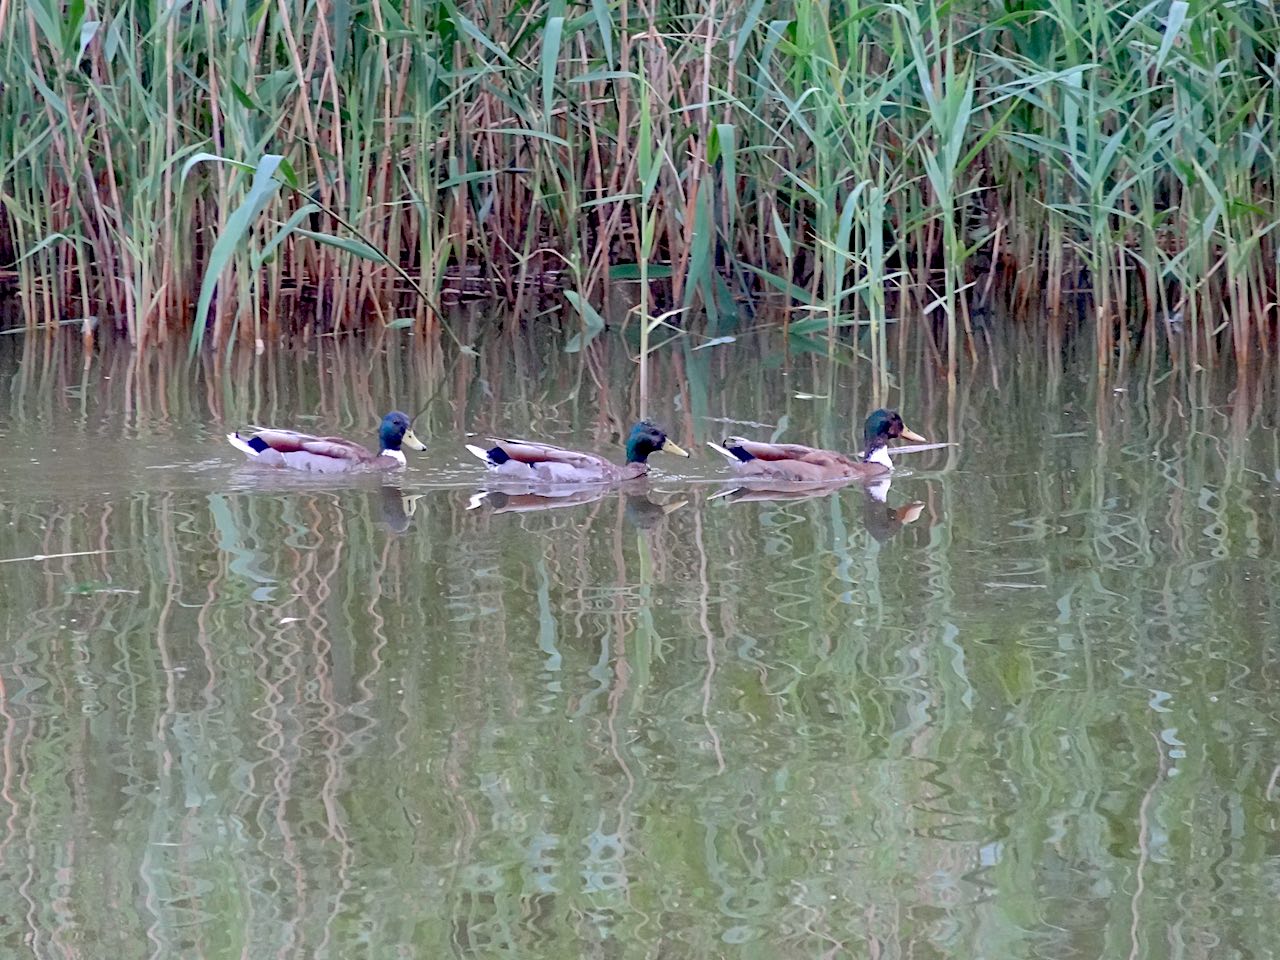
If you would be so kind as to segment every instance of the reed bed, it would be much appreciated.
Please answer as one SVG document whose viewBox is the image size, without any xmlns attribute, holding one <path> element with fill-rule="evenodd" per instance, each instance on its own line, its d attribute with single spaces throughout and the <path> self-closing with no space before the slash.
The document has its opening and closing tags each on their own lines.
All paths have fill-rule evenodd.
<svg viewBox="0 0 1280 960">
<path fill-rule="evenodd" d="M 502 316 L 561 330 L 570 351 L 587 346 L 620 296 L 642 357 L 673 338 L 730 336 L 755 320 L 757 304 L 781 299 L 791 338 L 833 353 L 853 342 L 883 374 L 891 342 L 913 326 L 926 330 L 950 379 L 995 322 L 1037 326 L 1049 345 L 1081 327 L 1094 335 L 1099 367 L 1120 369 L 1170 348 L 1190 367 L 1271 355 L 1277 297 L 1274 196 L 1280 133 L 1280 15 L 1266 4 L 1049 0 L 961 1 L 940 5 L 712 0 L 699 4 L 610 1 L 497 4 L 463 1 L 399 5 L 340 0 L 170 4 L 32 0 L 0 6 L 0 277 L 18 290 L 28 326 L 120 330 L 139 346 L 179 336 L 196 346 L 319 332 L 441 328 L 440 304 L 478 295 L 503 301 Z"/>
</svg>

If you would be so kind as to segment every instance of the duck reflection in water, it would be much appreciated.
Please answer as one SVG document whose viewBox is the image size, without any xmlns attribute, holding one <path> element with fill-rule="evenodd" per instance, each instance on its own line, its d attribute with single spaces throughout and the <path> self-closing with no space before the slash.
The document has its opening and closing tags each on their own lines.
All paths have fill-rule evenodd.
<svg viewBox="0 0 1280 960">
<path fill-rule="evenodd" d="M 915 522 L 925 510 L 925 503 L 921 501 L 911 501 L 899 507 L 892 507 L 882 500 L 877 499 L 868 492 L 863 499 L 863 525 L 874 539 L 882 543 L 887 541 L 900 532 L 905 526 Z"/>
<path fill-rule="evenodd" d="M 391 485 L 382 485 L 376 492 L 369 494 L 375 513 L 384 525 L 394 534 L 403 534 L 409 529 L 419 501 L 423 499 L 426 494 L 406 494 L 398 487 Z"/>
<path fill-rule="evenodd" d="M 621 494 L 625 500 L 624 515 L 630 524 L 638 530 L 647 530 L 656 528 L 672 513 L 685 505 L 688 501 L 682 498 L 664 502 L 653 501 L 647 494 L 625 493 Z"/>
<path fill-rule="evenodd" d="M 723 489 L 712 495 L 709 500 L 724 499 L 731 503 L 773 501 L 798 501 L 827 497 L 849 486 L 860 488 L 862 496 L 862 519 L 864 527 L 879 542 L 885 542 L 901 531 L 903 527 L 916 521 L 924 513 L 925 505 L 922 501 L 912 501 L 902 506 L 892 507 L 887 504 L 887 495 L 891 482 L 887 478 L 879 482 L 864 485 L 848 479 L 831 482 L 797 482 L 758 480 L 745 481 Z"/>
<path fill-rule="evenodd" d="M 921 501 L 911 501 L 899 507 L 888 506 L 887 495 L 892 482 L 890 478 L 885 478 L 863 486 L 863 524 L 873 538 L 880 542 L 885 542 L 901 531 L 903 527 L 916 521 L 924 511 L 926 505 Z"/>
<path fill-rule="evenodd" d="M 751 480 L 740 481 L 724 488 L 711 495 L 708 500 L 725 499 L 730 502 L 795 501 L 826 497 L 850 485 L 853 481 L 847 478 L 833 481 L 799 482 L 795 481 Z"/>
<path fill-rule="evenodd" d="M 601 500 L 617 492 L 617 487 L 595 486 L 586 488 L 576 484 L 553 485 L 540 484 L 536 485 L 506 485 L 486 487 L 473 495 L 466 509 L 474 510 L 486 505 L 491 513 L 529 513 L 582 505 Z M 683 498 L 662 503 L 651 499 L 645 490 L 628 490 L 625 485 L 619 495 L 624 499 L 624 513 L 629 523 L 639 529 L 650 529 L 661 523 L 667 516 L 687 503 Z"/>
</svg>

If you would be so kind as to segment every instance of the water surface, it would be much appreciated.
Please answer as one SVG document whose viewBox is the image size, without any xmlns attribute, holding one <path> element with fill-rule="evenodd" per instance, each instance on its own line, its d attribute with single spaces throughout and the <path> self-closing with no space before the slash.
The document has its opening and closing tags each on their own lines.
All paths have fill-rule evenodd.
<svg viewBox="0 0 1280 960">
<path fill-rule="evenodd" d="M 517 340 L 458 363 L 336 346 L 197 366 L 112 352 L 85 369 L 76 348 L 48 351 L 6 340 L 0 368 L 0 938 L 5 953 L 43 957 L 1274 957 L 1280 862 L 1279 452 L 1272 386 L 1250 398 L 1207 381 L 1109 384 L 1006 357 L 1003 379 L 980 367 L 953 396 L 921 360 L 903 370 L 892 397 L 914 430 L 959 446 L 905 457 L 883 504 L 855 486 L 803 500 L 727 497 L 715 455 L 664 461 L 650 484 L 547 510 L 510 495 L 473 500 L 483 475 L 462 449 L 466 431 L 533 434 L 613 452 L 635 409 L 633 372 L 623 350 L 582 360 Z M 687 448 L 729 432 L 854 448 L 873 398 L 856 368 L 745 344 L 664 358 L 655 370 L 655 414 Z M 392 404 L 416 412 L 431 449 L 397 480 L 286 478 L 246 469 L 220 436 L 251 421 L 364 436 Z"/>
</svg>

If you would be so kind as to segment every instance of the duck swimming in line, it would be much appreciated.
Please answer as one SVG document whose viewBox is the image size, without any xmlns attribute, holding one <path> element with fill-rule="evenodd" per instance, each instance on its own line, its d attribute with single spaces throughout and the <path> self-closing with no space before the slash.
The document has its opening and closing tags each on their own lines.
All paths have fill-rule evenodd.
<svg viewBox="0 0 1280 960">
<path fill-rule="evenodd" d="M 489 438 L 489 449 L 467 443 L 467 449 L 485 464 L 489 471 L 506 479 L 544 483 L 602 483 L 623 482 L 645 476 L 649 470 L 648 458 L 652 453 L 662 452 L 688 458 L 688 453 L 668 438 L 660 428 L 647 420 L 634 424 L 626 443 L 626 464 L 618 465 L 596 454 L 571 450 L 557 446 L 528 440 Z"/>
<path fill-rule="evenodd" d="M 777 480 L 817 482 L 845 479 L 874 480 L 886 477 L 894 469 L 886 446 L 890 440 L 901 438 L 922 443 L 928 442 L 923 437 L 908 429 L 897 411 L 878 409 L 868 416 L 864 430 L 864 451 L 861 460 L 833 451 L 796 444 L 784 444 L 756 441 L 738 437 L 725 438 L 721 444 L 709 443 L 710 447 L 731 461 L 739 475 Z"/>
<path fill-rule="evenodd" d="M 263 428 L 247 435 L 236 432 L 227 435 L 228 442 L 255 463 L 278 468 L 329 473 L 338 472 L 395 470 L 405 467 L 406 459 L 402 446 L 417 451 L 425 450 L 425 445 L 414 434 L 408 416 L 397 410 L 384 415 L 379 428 L 380 450 L 376 455 L 360 444 L 338 437 L 319 437 L 285 429 Z"/>
</svg>

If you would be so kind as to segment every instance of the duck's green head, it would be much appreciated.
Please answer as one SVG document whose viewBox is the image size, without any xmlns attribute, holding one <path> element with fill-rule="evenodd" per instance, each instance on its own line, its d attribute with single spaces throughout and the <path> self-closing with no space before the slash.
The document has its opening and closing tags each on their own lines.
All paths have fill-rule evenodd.
<svg viewBox="0 0 1280 960">
<path fill-rule="evenodd" d="M 877 409 L 867 418 L 864 430 L 864 458 L 869 458 L 872 453 L 893 439 L 903 438 L 916 442 L 927 442 L 923 437 L 906 428 L 898 412 L 893 410 Z"/>
<path fill-rule="evenodd" d="M 627 462 L 646 463 L 649 455 L 656 452 L 663 452 L 688 458 L 688 453 L 668 438 L 662 430 L 649 421 L 639 421 L 632 429 L 626 444 Z"/>
<path fill-rule="evenodd" d="M 425 445 L 416 436 L 412 430 L 409 416 L 396 410 L 385 415 L 379 428 L 380 449 L 384 451 L 399 451 L 402 445 L 406 446 L 415 451 L 425 450 Z"/>
</svg>

